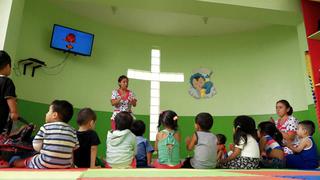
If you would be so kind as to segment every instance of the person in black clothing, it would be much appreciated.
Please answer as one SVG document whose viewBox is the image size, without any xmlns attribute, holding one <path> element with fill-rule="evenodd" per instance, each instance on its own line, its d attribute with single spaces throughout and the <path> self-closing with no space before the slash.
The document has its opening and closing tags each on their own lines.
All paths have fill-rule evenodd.
<svg viewBox="0 0 320 180">
<path fill-rule="evenodd" d="M 18 120 L 19 116 L 17 109 L 17 104 L 16 97 L 15 86 L 12 80 L 8 77 L 11 73 L 11 59 L 9 55 L 4 51 L 0 50 L 0 134 L 4 131 L 4 127 L 5 128 L 9 118 L 10 118 L 15 121 Z"/>
<path fill-rule="evenodd" d="M 92 109 L 88 108 L 82 108 L 78 114 L 77 121 L 79 128 L 77 132 L 77 136 L 79 141 L 80 147 L 74 151 L 74 163 L 77 167 L 82 168 L 95 168 L 96 166 L 97 147 L 100 143 L 100 140 L 97 134 L 94 130 L 95 126 L 95 123 L 97 118 L 95 113 Z"/>
</svg>

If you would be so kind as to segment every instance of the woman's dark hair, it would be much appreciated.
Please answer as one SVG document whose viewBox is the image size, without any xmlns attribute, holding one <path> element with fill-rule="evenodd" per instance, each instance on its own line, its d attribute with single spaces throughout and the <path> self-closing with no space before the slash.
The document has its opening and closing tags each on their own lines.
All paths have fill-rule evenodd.
<svg viewBox="0 0 320 180">
<path fill-rule="evenodd" d="M 239 116 L 234 120 L 234 124 L 235 132 L 233 137 L 234 141 L 234 144 L 239 145 L 240 141 L 240 140 L 244 140 L 244 144 L 248 143 L 247 142 L 247 135 L 251 135 L 254 139 L 257 139 L 257 133 L 254 119 L 248 116 L 242 115 L 243 116 Z"/>
<path fill-rule="evenodd" d="M 124 79 L 125 79 L 129 80 L 127 76 L 123 75 L 121 75 L 118 79 L 118 83 L 119 83 Z"/>
<path fill-rule="evenodd" d="M 289 108 L 289 111 L 287 113 L 288 115 L 292 115 L 293 113 L 293 108 L 292 107 L 287 100 L 279 100 L 279 102 L 278 100 L 276 104 L 280 103 L 284 105 L 285 105 L 286 108 Z"/>
<path fill-rule="evenodd" d="M 11 67 L 11 59 L 9 55 L 6 51 L 0 50 L 0 70 L 2 69 L 9 64 Z"/>
<path fill-rule="evenodd" d="M 68 123 L 71 119 L 73 115 L 73 105 L 67 101 L 65 100 L 54 100 L 51 104 L 52 110 L 53 112 L 57 112 L 60 120 L 66 123 Z"/>
<path fill-rule="evenodd" d="M 77 117 L 77 124 L 80 126 L 87 124 L 90 120 L 96 121 L 97 118 L 95 112 L 90 108 L 84 108 L 80 110 Z"/>
<path fill-rule="evenodd" d="M 225 144 L 227 139 L 225 135 L 221 134 L 217 134 L 216 136 L 219 144 L 217 145 L 221 145 Z"/>
<path fill-rule="evenodd" d="M 133 123 L 133 118 L 129 112 L 121 111 L 123 112 L 119 112 L 115 117 L 116 130 L 120 130 L 131 129 L 132 121 Z"/>
<path fill-rule="evenodd" d="M 165 127 L 167 127 L 173 130 L 177 130 L 178 128 L 178 122 L 177 124 L 178 119 L 176 118 L 178 118 L 177 114 L 173 111 L 169 110 L 165 110 L 167 111 L 164 111 L 159 115 L 158 128 L 159 131 L 162 124 Z"/>
<path fill-rule="evenodd" d="M 264 134 L 267 135 L 271 136 L 273 139 L 279 143 L 279 145 L 283 146 L 282 139 L 283 141 L 283 137 L 281 132 L 277 129 L 275 124 L 274 123 L 269 121 L 264 121 L 266 122 L 261 122 L 258 126 L 258 130 Z"/>
<path fill-rule="evenodd" d="M 136 135 L 137 136 L 143 136 L 143 135 L 145 132 L 146 127 L 144 122 L 141 120 L 135 120 L 132 125 L 131 129 L 132 133 Z"/>
<path fill-rule="evenodd" d="M 213 124 L 213 118 L 211 114 L 204 112 L 203 113 L 199 113 L 195 118 L 195 123 L 199 125 L 198 126 L 202 129 L 201 130 L 205 131 L 209 131 L 212 128 Z"/>
</svg>

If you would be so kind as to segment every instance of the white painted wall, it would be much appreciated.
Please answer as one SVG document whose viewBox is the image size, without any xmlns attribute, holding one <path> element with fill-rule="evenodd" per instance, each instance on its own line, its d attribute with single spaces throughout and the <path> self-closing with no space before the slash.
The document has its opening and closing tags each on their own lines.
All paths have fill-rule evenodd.
<svg viewBox="0 0 320 180">
<path fill-rule="evenodd" d="M 10 14 L 12 2 L 12 0 L 0 0 L 0 47 L 1 51 L 4 47 L 4 46 L 6 35 L 8 25 Z"/>
</svg>

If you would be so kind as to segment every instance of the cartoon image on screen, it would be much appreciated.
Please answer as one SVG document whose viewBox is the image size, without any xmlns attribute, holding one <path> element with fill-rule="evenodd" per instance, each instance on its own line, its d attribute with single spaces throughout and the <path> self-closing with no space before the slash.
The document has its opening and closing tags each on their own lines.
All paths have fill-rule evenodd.
<svg viewBox="0 0 320 180">
<path fill-rule="evenodd" d="M 75 43 L 76 39 L 76 37 L 73 33 L 69 33 L 66 37 L 65 40 L 67 43 L 66 48 L 69 49 L 73 49 L 73 45 L 71 44 Z"/>
</svg>

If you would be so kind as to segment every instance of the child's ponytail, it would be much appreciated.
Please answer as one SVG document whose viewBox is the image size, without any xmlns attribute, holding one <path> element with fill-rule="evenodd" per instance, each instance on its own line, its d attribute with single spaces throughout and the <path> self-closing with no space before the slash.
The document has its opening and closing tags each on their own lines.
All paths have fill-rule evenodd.
<svg viewBox="0 0 320 180">
<path fill-rule="evenodd" d="M 157 127 L 159 132 L 162 124 L 163 124 L 162 119 L 163 121 L 163 113 L 162 111 L 159 115 L 158 126 Z"/>
<path fill-rule="evenodd" d="M 244 142 L 245 145 L 247 142 L 247 133 L 244 132 L 239 125 L 235 128 L 235 132 L 233 137 L 234 143 L 235 145 L 239 145 L 240 141 L 241 141 L 241 138 Z"/>
<path fill-rule="evenodd" d="M 283 146 L 283 137 L 281 132 L 274 126 L 275 130 L 274 131 L 273 139 L 278 142 L 280 146 Z"/>
<path fill-rule="evenodd" d="M 173 130 L 177 130 L 178 128 L 178 116 L 174 111 L 170 110 L 166 110 L 166 111 L 161 112 L 159 116 L 158 127 L 158 131 L 160 131 L 160 129 L 161 125 L 162 125 L 169 128 Z"/>
<path fill-rule="evenodd" d="M 239 145 L 240 141 L 244 141 L 244 144 L 248 143 L 247 142 L 247 135 L 251 135 L 254 139 L 257 139 L 257 135 L 256 130 L 255 123 L 254 119 L 248 116 L 247 116 L 241 115 L 243 116 L 238 116 L 234 121 L 234 125 L 235 131 L 233 139 L 234 139 L 234 144 Z"/>
</svg>

